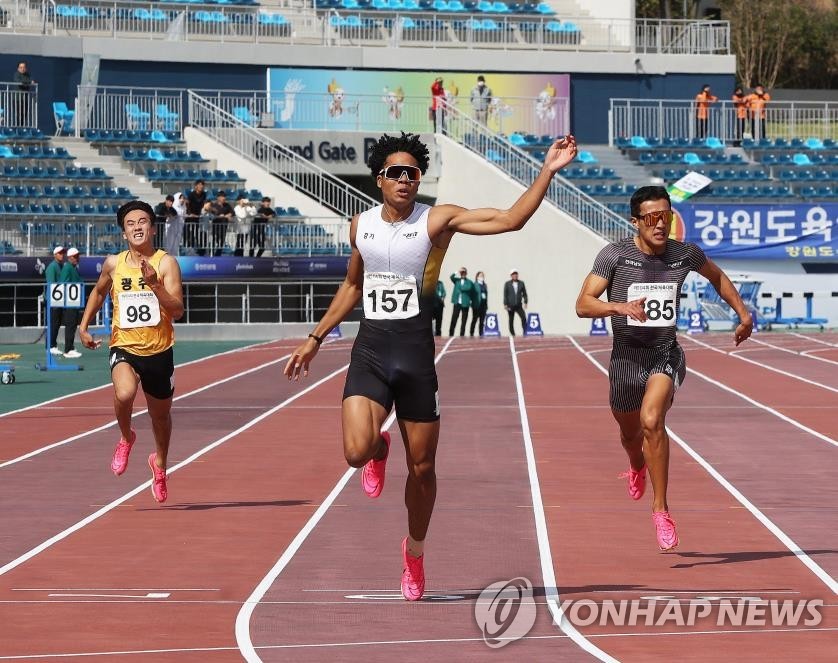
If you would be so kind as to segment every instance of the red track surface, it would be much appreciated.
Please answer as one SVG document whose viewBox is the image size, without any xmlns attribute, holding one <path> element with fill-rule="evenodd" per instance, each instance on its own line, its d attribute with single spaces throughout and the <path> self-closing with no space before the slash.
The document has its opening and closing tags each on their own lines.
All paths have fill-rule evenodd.
<svg viewBox="0 0 838 663">
<path fill-rule="evenodd" d="M 455 341 L 439 362 L 443 424 L 438 463 L 439 493 L 427 547 L 428 600 L 412 605 L 398 599 L 400 543 L 407 526 L 402 497 L 405 469 L 396 426 L 385 492 L 376 502 L 363 497 L 354 474 L 255 606 L 246 631 L 264 661 L 428 660 L 582 660 L 590 657 L 554 625 L 544 599 L 543 560 L 551 557 L 561 599 L 613 600 L 672 595 L 686 601 L 709 594 L 783 599 L 822 598 L 827 605 L 817 628 L 719 627 L 712 618 L 693 625 L 579 627 L 591 643 L 619 660 L 834 660 L 838 641 L 835 594 L 695 460 L 673 442 L 670 503 L 682 540 L 678 552 L 657 553 L 647 500 L 631 502 L 616 475 L 626 464 L 607 405 L 607 379 L 567 338 L 519 340 L 518 357 L 549 541 L 540 551 L 512 359 L 507 341 Z M 348 342 L 325 346 L 306 382 L 287 383 L 277 363 L 177 401 L 171 467 L 219 440 L 219 444 L 170 474 L 170 503 L 158 507 L 147 492 L 145 458 L 151 446 L 147 416 L 137 417 L 138 443 L 126 474 L 117 479 L 108 471 L 114 428 L 93 433 L 0 470 L 0 657 L 114 652 L 107 660 L 241 661 L 234 627 L 242 605 L 345 474 L 340 441 L 342 371 L 274 412 L 270 410 L 348 362 Z M 838 574 L 838 497 L 835 446 L 691 373 L 669 418 L 670 428 L 729 481 L 833 578 Z M 685 341 L 690 367 L 833 439 L 838 435 L 836 393 Z M 539 615 L 528 638 L 495 651 L 486 647 L 474 619 L 475 596 L 489 583 L 518 576 L 532 579 Z M 6 444 L 22 434 L 4 435 L 4 460 L 110 422 L 109 393 L 102 390 L 61 402 L 68 410 L 36 409 L 1 419 L 6 426 L 23 426 L 34 417 L 61 420 L 62 439 L 48 434 Z M 266 352 L 236 352 L 177 370 L 180 395 L 287 353 L 276 345 Z M 831 364 L 753 344 L 745 357 L 828 386 L 837 386 Z M 758 338 L 784 348 L 836 358 L 833 348 L 787 334 L 765 334 Z M 607 339 L 580 339 L 596 360 L 607 366 Z M 80 526 L 79 521 L 141 487 L 140 491 Z M 705 336 L 700 340 L 730 352 L 727 337 Z M 224 439 L 259 416 L 262 420 Z M 834 334 L 814 337 L 835 344 Z"/>
</svg>

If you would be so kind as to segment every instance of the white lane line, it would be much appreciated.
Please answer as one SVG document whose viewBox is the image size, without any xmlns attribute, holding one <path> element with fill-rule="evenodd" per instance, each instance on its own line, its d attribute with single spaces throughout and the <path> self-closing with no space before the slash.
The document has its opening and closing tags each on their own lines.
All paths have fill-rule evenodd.
<svg viewBox="0 0 838 663">
<path fill-rule="evenodd" d="M 116 425 L 118 420 L 114 419 L 109 422 L 96 428 L 88 430 L 52 444 L 37 449 L 15 458 L 0 463 L 0 469 L 20 462 L 87 436 L 107 429 Z M 172 399 L 173 403 L 236 379 L 261 370 L 270 366 L 281 362 L 289 358 L 290 353 L 279 358 L 229 376 L 180 395 L 176 396 Z M 147 408 L 132 412 L 132 419 L 148 412 Z"/>
<path fill-rule="evenodd" d="M 519 366 L 515 348 L 514 337 L 509 337 L 509 342 L 519 407 L 522 433 L 531 493 L 545 595 L 554 623 L 582 649 L 602 661 L 617 663 L 617 660 L 586 639 L 565 616 L 560 603 L 561 599 L 557 587 L 549 537 L 539 481 Z M 554 533 L 554 539 L 558 539 L 558 533 Z"/>
<path fill-rule="evenodd" d="M 152 480 L 148 480 L 122 496 L 114 500 L 100 509 L 45 541 L 17 558 L 0 567 L 0 576 L 20 565 L 94 521 L 137 494 L 150 488 Z M 199 450 L 181 462 L 168 469 L 169 476 L 173 473 L 272 415 L 294 401 L 313 390 L 342 372 L 349 366 L 346 364 L 317 381 L 231 432 Z"/>
<path fill-rule="evenodd" d="M 808 353 L 817 352 L 822 352 L 827 351 L 831 348 L 813 349 L 800 351 L 776 345 L 751 337 L 751 340 L 756 343 L 780 351 L 827 363 L 835 365 L 838 365 L 838 361 L 828 359 L 821 357 L 812 356 Z"/>
<path fill-rule="evenodd" d="M 350 467 L 341 478 L 329 494 L 282 554 L 274 565 L 263 578 L 245 602 L 237 615 L 235 626 L 235 633 L 237 644 L 242 655 L 248 663 L 262 662 L 251 640 L 250 629 L 250 620 L 254 610 L 269 589 L 325 514 L 357 470 L 357 468 Z M 437 365 L 454 340 L 452 336 L 445 344 L 435 358 L 434 363 Z M 395 409 L 384 422 L 383 429 L 389 429 L 395 419 Z"/>
<path fill-rule="evenodd" d="M 723 354 L 777 373 L 808 384 L 836 393 L 838 393 L 838 388 L 833 387 L 769 365 L 743 356 L 737 353 L 747 351 L 747 349 L 735 351 L 727 351 L 720 349 L 696 339 L 688 335 L 681 335 L 685 338 L 698 345 L 702 346 L 715 352 Z M 797 354 L 793 351 L 785 349 L 777 348 L 786 352 Z"/>
<path fill-rule="evenodd" d="M 51 592 L 73 592 L 112 591 L 117 592 L 122 591 L 163 592 L 210 592 L 221 591 L 217 588 L 161 588 L 157 587 L 151 588 L 111 588 L 113 587 L 103 588 L 11 588 L 11 591 Z"/>
<path fill-rule="evenodd" d="M 834 593 L 838 595 L 838 583 L 782 530 L 707 461 L 687 444 L 688 443 L 668 427 L 666 429 L 670 436 L 674 440 L 742 505 L 778 539 L 813 573 Z M 580 352 L 585 356 L 603 373 L 608 377 L 608 370 L 573 340 Z M 723 388 L 734 393 L 738 393 L 723 385 L 716 383 Z M 714 382 L 708 378 L 704 378 Z"/>
<path fill-rule="evenodd" d="M 61 396 L 11 411 L 0 413 L 0 418 L 38 408 L 53 403 L 106 388 L 112 386 L 111 381 L 101 385 Z M 219 357 L 276 342 L 274 341 L 268 341 L 247 346 L 248 345 L 218 353 L 209 355 L 175 365 L 176 369 Z"/>
<path fill-rule="evenodd" d="M 699 635 L 728 635 L 743 634 L 828 632 L 838 630 L 838 627 L 802 627 L 804 628 L 747 629 L 747 628 L 731 630 L 647 632 L 608 633 L 590 634 L 590 638 L 684 636 Z M 37 654 L 10 656 L 0 656 L 0 660 L 31 660 L 57 658 L 162 654 L 169 653 L 217 652 L 237 651 L 237 647 L 196 647 L 192 648 L 181 648 L 65 653 Z M 259 650 L 269 650 L 295 648 L 316 648 L 424 644 L 452 644 L 476 642 L 482 643 L 484 638 L 450 638 L 446 639 L 402 640 L 356 642 L 348 642 L 258 646 Z M 558 640 L 567 639 L 568 635 L 553 634 L 541 636 L 525 636 L 514 640 Z"/>
<path fill-rule="evenodd" d="M 828 342 L 821 339 L 818 339 L 812 336 L 808 336 L 794 332 L 788 332 L 792 335 L 811 341 L 815 343 L 822 344 L 833 348 L 838 347 L 838 344 Z"/>
</svg>

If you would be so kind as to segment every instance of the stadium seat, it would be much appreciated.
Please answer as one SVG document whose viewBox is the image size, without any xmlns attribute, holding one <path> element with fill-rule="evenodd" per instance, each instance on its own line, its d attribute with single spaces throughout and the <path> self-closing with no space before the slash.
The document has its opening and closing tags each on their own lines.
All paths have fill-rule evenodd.
<svg viewBox="0 0 838 663">
<path fill-rule="evenodd" d="M 141 110 L 138 104 L 134 103 L 125 104 L 125 110 L 127 117 L 129 126 L 140 129 L 147 129 L 149 124 L 150 117 L 150 113 Z"/>
<path fill-rule="evenodd" d="M 694 152 L 686 152 L 683 157 L 683 161 L 688 164 L 693 165 L 700 164 L 704 163 L 700 157 Z"/>
<path fill-rule="evenodd" d="M 812 161 L 810 160 L 809 156 L 803 153 L 795 153 L 792 158 L 793 163 L 798 166 L 803 165 L 811 165 Z"/>
<path fill-rule="evenodd" d="M 583 163 L 597 163 L 598 161 L 592 153 L 588 151 L 580 151 L 578 155 L 576 160 Z"/>
</svg>

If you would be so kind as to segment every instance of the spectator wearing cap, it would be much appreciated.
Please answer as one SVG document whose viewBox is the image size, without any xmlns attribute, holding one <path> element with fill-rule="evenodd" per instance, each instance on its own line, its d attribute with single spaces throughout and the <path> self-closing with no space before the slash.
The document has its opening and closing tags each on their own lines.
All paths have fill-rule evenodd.
<svg viewBox="0 0 838 663">
<path fill-rule="evenodd" d="M 234 212 L 236 218 L 235 231 L 235 256 L 243 256 L 245 244 L 251 231 L 252 223 L 256 213 L 256 208 L 252 205 L 244 194 L 238 194 Z"/>
<path fill-rule="evenodd" d="M 54 260 L 47 266 L 45 273 L 45 278 L 47 283 L 56 283 L 61 282 L 61 273 L 66 254 L 66 248 L 60 245 L 53 248 L 53 256 Z M 50 353 L 54 355 L 59 355 L 63 354 L 57 347 L 57 340 L 59 329 L 62 323 L 63 315 L 63 307 L 51 307 L 50 314 L 50 327 L 48 331 L 50 342 Z"/>
<path fill-rule="evenodd" d="M 224 246 L 226 234 L 229 224 L 234 214 L 233 207 L 226 201 L 226 193 L 220 190 L 216 195 L 215 200 L 209 204 L 209 213 L 212 218 L 213 255 L 217 257 L 221 255 Z"/>
<path fill-rule="evenodd" d="M 277 215 L 271 204 L 271 198 L 266 196 L 261 199 L 261 205 L 256 212 L 253 221 L 250 238 L 250 256 L 260 257 L 264 253 L 266 230 L 267 225 Z"/>
<path fill-rule="evenodd" d="M 82 356 L 80 352 L 75 349 L 74 344 L 76 332 L 79 322 L 79 309 L 73 308 L 65 308 L 63 312 L 63 323 L 65 327 L 65 345 L 64 358 L 78 358 Z M 72 247 L 67 250 L 67 261 L 63 264 L 60 276 L 60 282 L 65 283 L 77 283 L 81 284 L 82 280 L 79 271 L 80 253 L 77 248 Z"/>
<path fill-rule="evenodd" d="M 504 284 L 504 306 L 508 313 L 509 321 L 509 332 L 511 336 L 515 336 L 514 325 L 514 316 L 516 313 L 520 317 L 522 328 L 522 334 L 526 327 L 526 317 L 524 311 L 528 303 L 528 296 L 524 282 L 519 280 L 517 269 L 512 269 L 510 273 L 510 280 Z"/>
<path fill-rule="evenodd" d="M 454 336 L 458 318 L 461 314 L 460 336 L 464 336 L 465 332 L 468 313 L 471 307 L 473 299 L 475 295 L 473 282 L 467 278 L 467 269 L 462 266 L 457 274 L 452 274 L 450 278 L 453 284 L 453 290 L 451 300 L 453 306 L 452 315 L 449 328 L 449 336 Z"/>
</svg>

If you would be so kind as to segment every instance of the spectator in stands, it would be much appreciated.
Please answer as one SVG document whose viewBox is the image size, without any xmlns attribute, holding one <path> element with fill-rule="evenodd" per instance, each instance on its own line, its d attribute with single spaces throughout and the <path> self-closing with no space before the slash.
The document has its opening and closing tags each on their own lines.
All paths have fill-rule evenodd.
<svg viewBox="0 0 838 663">
<path fill-rule="evenodd" d="M 253 221 L 250 238 L 250 256 L 261 257 L 264 251 L 265 243 L 266 226 L 277 215 L 271 204 L 271 198 L 266 196 L 262 198 L 261 205 L 256 212 Z"/>
<path fill-rule="evenodd" d="M 709 105 L 718 101 L 717 97 L 712 95 L 710 85 L 704 84 L 695 98 L 696 108 L 696 136 L 702 139 L 706 138 L 708 134 L 709 116 Z"/>
<path fill-rule="evenodd" d="M 174 195 L 173 209 L 177 212 L 175 217 L 170 218 L 169 223 L 166 229 L 166 252 L 173 256 L 178 256 L 180 252 L 180 246 L 182 242 L 186 212 L 186 200 L 182 192 L 178 191 Z"/>
<path fill-rule="evenodd" d="M 525 285 L 523 281 L 519 281 L 517 269 L 512 269 L 510 273 L 510 280 L 505 283 L 504 288 L 504 306 L 508 313 L 509 321 L 509 332 L 511 336 L 515 336 L 514 327 L 514 315 L 517 313 L 520 318 L 522 326 L 522 334 L 526 329 L 526 317 L 524 311 L 528 303 L 528 297 Z"/>
<path fill-rule="evenodd" d="M 205 236 L 200 229 L 200 218 L 207 203 L 206 198 L 205 184 L 203 180 L 197 180 L 194 185 L 193 190 L 189 192 L 186 204 L 185 231 L 185 243 L 190 247 L 199 255 L 205 255 L 206 243 Z"/>
<path fill-rule="evenodd" d="M 60 245 L 53 248 L 53 256 L 54 260 L 47 266 L 45 273 L 45 279 L 47 284 L 61 282 L 61 273 L 66 255 L 66 248 Z M 59 355 L 64 354 L 57 348 L 57 339 L 60 326 L 61 328 L 63 317 L 63 307 L 51 307 L 50 311 L 49 342 L 49 352 L 54 355 Z"/>
<path fill-rule="evenodd" d="M 63 321 L 65 328 L 65 351 L 63 356 L 66 358 L 78 358 L 82 356 L 80 352 L 75 349 L 74 344 L 76 332 L 79 322 L 79 309 L 73 308 L 64 308 Z M 80 253 L 77 248 L 71 247 L 67 252 L 67 260 L 63 265 L 60 276 L 60 282 L 65 283 L 76 283 L 81 284 L 82 282 L 78 267 L 80 260 Z"/>
<path fill-rule="evenodd" d="M 253 220 L 256 214 L 256 208 L 252 205 L 244 194 L 238 194 L 234 212 L 236 218 L 235 233 L 236 235 L 234 256 L 244 256 L 244 248 L 250 234 Z"/>
<path fill-rule="evenodd" d="M 747 115 L 748 102 L 741 86 L 737 86 L 734 91 L 732 97 L 732 102 L 735 115 L 734 134 L 733 146 L 740 147 L 745 128 L 745 122 Z"/>
<path fill-rule="evenodd" d="M 441 336 L 442 320 L 444 310 L 446 291 L 443 282 L 438 280 L 436 287 L 433 310 L 434 330 L 435 336 Z"/>
<path fill-rule="evenodd" d="M 13 81 L 18 85 L 18 93 L 14 95 L 14 103 L 12 103 L 13 113 L 11 118 L 12 126 L 29 126 L 29 95 L 35 82 L 32 78 L 25 61 L 20 61 L 14 74 Z"/>
<path fill-rule="evenodd" d="M 158 228 L 166 228 L 165 238 L 162 233 L 157 233 L 154 240 L 154 249 L 160 249 L 164 238 L 165 240 L 165 250 L 169 253 L 173 253 L 168 249 L 169 243 L 168 239 L 169 231 L 169 224 L 172 219 L 178 215 L 174 207 L 174 196 L 170 194 L 166 196 L 163 202 L 159 203 L 155 208 L 156 223 Z"/>
<path fill-rule="evenodd" d="M 454 336 L 458 317 L 462 315 L 460 330 L 460 336 L 464 336 L 468 314 L 474 296 L 473 283 L 467 276 L 467 268 L 461 267 L 458 274 L 452 274 L 450 278 L 454 285 L 451 299 L 453 306 L 452 316 L 449 329 L 449 336 Z"/>
<path fill-rule="evenodd" d="M 480 74 L 477 78 L 477 85 L 472 89 L 470 97 L 475 119 L 478 122 L 485 125 L 487 120 L 489 107 L 492 100 L 492 90 L 486 85 L 484 76 Z"/>
<path fill-rule="evenodd" d="M 445 100 L 445 90 L 443 86 L 443 77 L 436 77 L 431 87 L 431 94 L 432 96 L 430 110 L 430 118 L 433 124 L 435 134 L 438 129 L 437 123 L 438 113 L 440 116 L 440 129 L 444 129 L 443 106 L 440 102 Z"/>
<path fill-rule="evenodd" d="M 473 288 L 472 309 L 472 319 L 470 327 L 470 336 L 474 336 L 476 325 L 478 329 L 479 336 L 483 336 L 484 330 L 484 324 L 487 310 L 488 300 L 487 287 L 485 283 L 485 275 L 481 270 L 476 275 Z"/>
<path fill-rule="evenodd" d="M 766 92 L 761 84 L 756 84 L 752 93 L 746 98 L 748 103 L 748 108 L 750 112 L 752 138 L 756 140 L 766 137 L 766 125 L 765 121 L 766 115 L 766 111 L 765 106 L 771 99 L 770 95 Z"/>
<path fill-rule="evenodd" d="M 226 193 L 223 191 L 219 191 L 216 196 L 215 200 L 209 204 L 209 213 L 212 219 L 212 226 L 213 255 L 217 257 L 221 255 L 224 247 L 227 230 L 234 213 L 232 206 L 226 201 Z"/>
</svg>

